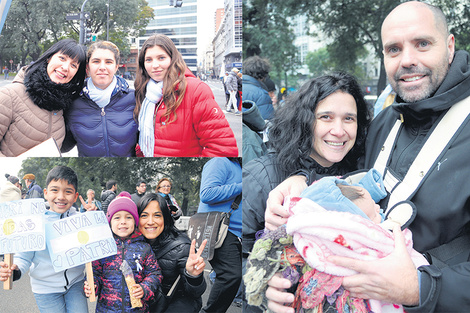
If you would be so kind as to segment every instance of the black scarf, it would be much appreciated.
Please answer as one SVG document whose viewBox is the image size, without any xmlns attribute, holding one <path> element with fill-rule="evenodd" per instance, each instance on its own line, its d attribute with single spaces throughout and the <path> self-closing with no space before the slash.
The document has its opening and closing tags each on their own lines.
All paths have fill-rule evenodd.
<svg viewBox="0 0 470 313">
<path fill-rule="evenodd" d="M 78 83 L 74 84 L 70 82 L 65 84 L 58 84 L 52 81 L 47 73 L 47 62 L 44 66 L 40 66 L 33 71 L 26 71 L 24 82 L 28 94 L 32 101 L 39 107 L 48 111 L 56 111 L 63 110 L 70 106 L 75 97 L 78 96 Z"/>
</svg>

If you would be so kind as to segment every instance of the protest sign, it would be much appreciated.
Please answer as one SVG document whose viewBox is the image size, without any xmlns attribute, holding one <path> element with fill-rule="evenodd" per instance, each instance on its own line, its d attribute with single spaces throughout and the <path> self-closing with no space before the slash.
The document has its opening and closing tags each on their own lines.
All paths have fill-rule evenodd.
<svg viewBox="0 0 470 313">
<path fill-rule="evenodd" d="M 107 220 L 102 211 L 89 211 L 89 212 L 77 214 L 71 216 L 51 223 L 46 223 L 46 231 L 47 245 L 54 269 L 57 272 L 103 258 L 117 253 L 117 247 Z"/>
<path fill-rule="evenodd" d="M 28 199 L 24 200 L 19 200 L 0 203 L 0 254 L 6 254 L 29 251 L 37 251 L 45 249 L 45 242 L 44 213 L 46 210 L 44 199 Z"/>
</svg>

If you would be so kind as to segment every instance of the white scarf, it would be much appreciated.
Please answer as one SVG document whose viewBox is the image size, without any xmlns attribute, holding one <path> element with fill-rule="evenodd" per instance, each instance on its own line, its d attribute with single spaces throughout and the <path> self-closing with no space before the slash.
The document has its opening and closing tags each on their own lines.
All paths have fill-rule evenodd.
<svg viewBox="0 0 470 313">
<path fill-rule="evenodd" d="M 140 135 L 139 136 L 139 145 L 141 150 L 145 157 L 153 157 L 154 153 L 155 140 L 154 133 L 154 116 L 156 104 L 162 99 L 163 93 L 163 82 L 157 82 L 152 79 L 150 79 L 147 85 L 146 96 L 143 102 L 140 110 L 138 119 Z"/>
<path fill-rule="evenodd" d="M 89 97 L 101 108 L 102 108 L 109 104 L 112 94 L 115 88 L 117 83 L 117 79 L 115 75 L 112 81 L 108 87 L 104 89 L 99 88 L 94 85 L 91 78 L 90 77 L 87 81 L 87 85 Z"/>
</svg>

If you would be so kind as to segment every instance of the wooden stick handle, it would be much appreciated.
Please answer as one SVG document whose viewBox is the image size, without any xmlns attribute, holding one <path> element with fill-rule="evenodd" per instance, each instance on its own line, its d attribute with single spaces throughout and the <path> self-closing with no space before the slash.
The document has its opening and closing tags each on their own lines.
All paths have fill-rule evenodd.
<svg viewBox="0 0 470 313">
<path fill-rule="evenodd" d="M 86 264 L 86 274 L 88 285 L 90 286 L 91 290 L 91 294 L 89 298 L 90 302 L 95 302 L 96 300 L 95 290 L 93 272 L 92 264 L 93 263 L 89 262 L 87 263 Z"/>
<path fill-rule="evenodd" d="M 4 257 L 4 261 L 8 266 L 10 269 L 13 264 L 13 254 L 5 254 Z M 13 272 L 12 275 L 5 281 L 4 282 L 4 290 L 11 290 L 12 288 L 13 276 Z"/>
</svg>

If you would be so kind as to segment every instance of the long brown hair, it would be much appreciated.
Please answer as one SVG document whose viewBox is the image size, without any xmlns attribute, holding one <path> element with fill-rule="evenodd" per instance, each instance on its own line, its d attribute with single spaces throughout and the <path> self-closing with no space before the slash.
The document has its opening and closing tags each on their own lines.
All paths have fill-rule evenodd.
<svg viewBox="0 0 470 313">
<path fill-rule="evenodd" d="M 155 34 L 147 39 L 144 43 L 138 57 L 138 68 L 134 85 L 135 89 L 136 105 L 134 112 L 134 117 L 138 118 L 142 103 L 145 98 L 146 92 L 146 87 L 150 77 L 145 68 L 145 57 L 147 49 L 158 46 L 164 50 L 171 58 L 171 62 L 166 75 L 163 80 L 163 100 L 166 106 L 166 111 L 164 115 L 168 124 L 177 120 L 176 111 L 184 97 L 187 85 L 185 74 L 187 66 L 172 40 L 167 36 L 160 34 Z"/>
</svg>

